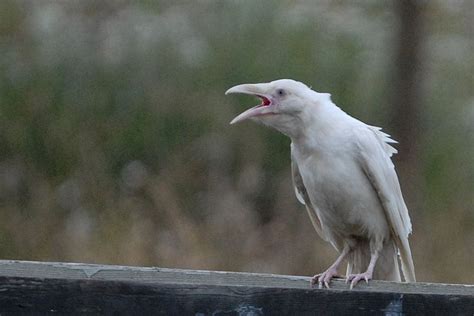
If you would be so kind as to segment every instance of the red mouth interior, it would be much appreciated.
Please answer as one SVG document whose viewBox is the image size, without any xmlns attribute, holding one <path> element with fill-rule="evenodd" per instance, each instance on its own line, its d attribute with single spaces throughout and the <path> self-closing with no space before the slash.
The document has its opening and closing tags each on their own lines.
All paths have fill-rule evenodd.
<svg viewBox="0 0 474 316">
<path fill-rule="evenodd" d="M 260 106 L 267 106 L 271 104 L 269 103 L 271 103 L 269 99 L 263 96 L 258 95 L 258 96 L 261 100 L 261 102 Z"/>
</svg>

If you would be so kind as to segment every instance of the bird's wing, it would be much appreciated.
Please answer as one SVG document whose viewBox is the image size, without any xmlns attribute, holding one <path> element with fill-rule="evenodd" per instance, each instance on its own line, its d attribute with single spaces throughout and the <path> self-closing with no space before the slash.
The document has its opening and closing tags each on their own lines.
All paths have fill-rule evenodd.
<svg viewBox="0 0 474 316">
<path fill-rule="evenodd" d="M 305 205 L 307 211 L 313 225 L 318 234 L 325 240 L 327 240 L 323 233 L 320 221 L 317 214 L 316 209 L 312 204 L 310 200 L 305 186 L 304 185 L 303 180 L 300 173 L 296 161 L 292 156 L 291 162 L 293 183 L 295 191 L 296 196 L 299 202 Z"/>
<path fill-rule="evenodd" d="M 408 241 L 408 236 L 411 232 L 411 223 L 407 208 L 403 199 L 395 168 L 390 158 L 396 150 L 387 143 L 392 141 L 387 134 L 381 132 L 379 128 L 369 126 L 365 128 L 356 131 L 355 135 L 358 147 L 358 157 L 363 170 L 375 190 L 382 205 L 393 237 L 399 249 L 404 277 L 407 282 L 416 282 L 413 262 L 411 252 Z"/>
</svg>

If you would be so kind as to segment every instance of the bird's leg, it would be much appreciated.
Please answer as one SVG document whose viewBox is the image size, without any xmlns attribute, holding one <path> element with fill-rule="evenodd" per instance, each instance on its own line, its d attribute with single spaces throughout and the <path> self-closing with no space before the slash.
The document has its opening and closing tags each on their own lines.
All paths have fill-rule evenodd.
<svg viewBox="0 0 474 316">
<path fill-rule="evenodd" d="M 329 288 L 329 284 L 332 277 L 337 276 L 337 270 L 340 264 L 350 251 L 350 250 L 349 246 L 344 246 L 344 247 L 341 253 L 336 260 L 327 270 L 322 273 L 315 275 L 311 280 L 311 285 L 314 286 L 317 282 L 319 286 L 319 288 L 323 288 L 323 283 L 326 288 Z"/>
<path fill-rule="evenodd" d="M 373 275 L 373 271 L 377 260 L 379 255 L 379 251 L 378 250 L 371 253 L 371 257 L 370 262 L 367 269 L 364 273 L 355 274 L 351 274 L 347 276 L 346 283 L 351 282 L 350 287 L 351 290 L 360 280 L 364 279 L 368 285 L 368 281 L 372 279 Z"/>
</svg>

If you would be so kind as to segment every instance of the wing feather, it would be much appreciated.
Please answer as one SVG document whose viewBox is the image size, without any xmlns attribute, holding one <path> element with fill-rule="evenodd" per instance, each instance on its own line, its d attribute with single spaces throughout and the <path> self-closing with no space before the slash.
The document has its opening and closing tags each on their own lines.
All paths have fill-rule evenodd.
<svg viewBox="0 0 474 316">
<path fill-rule="evenodd" d="M 309 198 L 307 191 L 295 160 L 294 160 L 292 156 L 291 162 L 293 183 L 295 191 L 296 196 L 299 202 L 305 205 L 307 211 L 313 225 L 318 234 L 325 240 L 327 240 L 323 233 L 321 223 L 318 217 L 316 209 L 312 204 Z"/>
<path fill-rule="evenodd" d="M 362 168 L 377 193 L 382 205 L 394 239 L 400 251 L 400 256 L 402 264 L 402 271 L 407 282 L 416 282 L 414 267 L 410 247 L 408 241 L 408 236 L 411 232 L 412 227 L 407 208 L 403 199 L 397 175 L 393 164 L 390 158 L 396 150 L 386 143 L 395 141 L 390 139 L 388 135 L 382 132 L 377 128 L 369 126 L 370 128 L 358 130 L 355 134 L 359 151 L 359 157 Z"/>
</svg>

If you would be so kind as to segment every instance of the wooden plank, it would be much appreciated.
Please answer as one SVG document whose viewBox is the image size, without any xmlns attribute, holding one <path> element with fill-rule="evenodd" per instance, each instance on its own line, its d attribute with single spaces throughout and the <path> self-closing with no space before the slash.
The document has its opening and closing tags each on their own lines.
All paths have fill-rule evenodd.
<svg viewBox="0 0 474 316">
<path fill-rule="evenodd" d="M 143 315 L 269 315 L 277 314 L 282 315 L 369 315 L 374 314 L 397 315 L 473 315 L 474 305 L 472 297 L 464 295 L 402 294 L 396 293 L 307 289 L 209 285 L 189 284 L 157 284 L 120 281 L 92 280 L 16 278 L 0 277 L 0 313 L 55 313 L 60 314 L 83 313 Z"/>
<path fill-rule="evenodd" d="M 245 273 L 171 269 L 81 264 L 14 261 L 0 261 L 0 313 L 50 313 L 69 314 L 75 312 L 134 314 L 191 315 L 256 315 L 279 314 L 344 314 L 433 315 L 474 315 L 474 286 L 417 283 L 413 284 L 402 284 L 374 280 L 368 285 L 360 284 L 351 292 L 342 280 L 335 280 L 332 289 L 310 289 L 308 277 Z"/>
<path fill-rule="evenodd" d="M 229 285 L 261 287 L 309 289 L 310 277 L 253 273 L 215 271 L 197 270 L 175 269 L 152 267 L 140 267 L 75 263 L 43 262 L 8 260 L 0 260 L 0 276 L 42 278 L 89 279 L 124 281 L 135 281 L 143 283 L 201 284 L 216 285 Z M 374 280 L 368 285 L 361 281 L 353 291 L 387 292 L 404 293 L 437 294 L 474 295 L 474 285 L 427 283 L 402 283 Z M 341 279 L 334 279 L 331 284 L 331 289 L 338 290 L 348 290 L 348 285 Z"/>
</svg>

